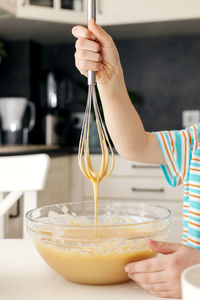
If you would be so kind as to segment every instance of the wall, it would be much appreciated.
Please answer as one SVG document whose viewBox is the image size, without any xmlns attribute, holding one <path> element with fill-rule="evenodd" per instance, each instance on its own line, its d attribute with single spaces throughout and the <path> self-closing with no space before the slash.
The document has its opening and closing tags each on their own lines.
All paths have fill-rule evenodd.
<svg viewBox="0 0 200 300">
<path fill-rule="evenodd" d="M 187 109 L 200 109 L 200 103 L 199 99 L 200 91 L 200 36 L 195 36 L 151 37 L 117 41 L 117 46 L 119 50 L 127 84 L 129 90 L 134 90 L 142 99 L 142 104 L 136 106 L 147 130 L 180 129 L 182 126 L 182 110 Z M 3 64 L 0 70 L 0 96 L 9 96 L 15 93 L 18 96 L 30 96 L 34 101 L 38 101 L 37 92 L 33 98 L 37 79 L 42 70 L 51 69 L 56 69 L 65 72 L 67 76 L 75 81 L 80 81 L 86 84 L 87 82 L 85 78 L 79 74 L 74 65 L 74 44 L 40 46 L 27 42 L 18 44 L 18 49 L 16 52 L 16 44 L 8 43 L 8 59 Z M 74 103 L 80 100 L 75 94 Z M 76 85 L 75 89 L 76 93 L 78 89 Z M 82 95 L 83 99 L 87 95 Z"/>
<path fill-rule="evenodd" d="M 6 42 L 6 50 L 8 58 L 3 60 L 0 69 L 0 97 L 14 97 L 12 96 L 21 97 L 30 97 L 30 63 L 29 59 L 30 55 L 30 42 Z"/>
<path fill-rule="evenodd" d="M 145 127 L 149 130 L 172 129 L 177 129 L 182 128 L 182 111 L 186 109 L 200 109 L 200 86 L 199 82 L 200 78 L 200 36 L 188 36 L 184 37 L 163 37 L 139 39 L 127 41 L 119 42 L 118 46 L 124 68 L 127 86 L 131 89 L 135 89 L 144 99 L 143 104 L 138 110 L 143 120 Z"/>
</svg>

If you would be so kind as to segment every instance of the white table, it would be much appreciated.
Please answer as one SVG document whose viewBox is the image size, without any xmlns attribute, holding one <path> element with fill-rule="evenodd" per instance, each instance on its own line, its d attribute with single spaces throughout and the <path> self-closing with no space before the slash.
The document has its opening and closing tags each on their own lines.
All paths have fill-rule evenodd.
<svg viewBox="0 0 200 300">
<path fill-rule="evenodd" d="M 40 257 L 30 240 L 19 240 L 15 239 L 5 240 L 1 239 L 0 242 L 0 299 L 3 300 L 103 300 L 157 300 L 161 299 L 149 295 L 144 291 L 138 287 L 132 282 L 110 286 L 90 286 L 74 284 L 66 281 L 52 270 L 48 266 Z"/>
</svg>

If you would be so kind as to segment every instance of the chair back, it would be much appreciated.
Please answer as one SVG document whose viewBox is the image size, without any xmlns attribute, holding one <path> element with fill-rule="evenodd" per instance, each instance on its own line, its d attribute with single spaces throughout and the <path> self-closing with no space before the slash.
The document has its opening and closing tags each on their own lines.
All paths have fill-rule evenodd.
<svg viewBox="0 0 200 300">
<path fill-rule="evenodd" d="M 49 155 L 43 154 L 35 154 L 33 155 L 15 156 L 1 157 L 0 160 L 0 238 L 4 237 L 4 222 L 3 217 L 12 206 L 16 202 L 23 196 L 24 200 L 23 207 L 23 231 L 25 235 L 25 216 L 28 210 L 33 209 L 37 207 L 37 191 L 44 189 L 46 179 L 48 172 L 50 161 Z M 4 198 L 4 193 L 9 193 L 7 194 Z"/>
</svg>

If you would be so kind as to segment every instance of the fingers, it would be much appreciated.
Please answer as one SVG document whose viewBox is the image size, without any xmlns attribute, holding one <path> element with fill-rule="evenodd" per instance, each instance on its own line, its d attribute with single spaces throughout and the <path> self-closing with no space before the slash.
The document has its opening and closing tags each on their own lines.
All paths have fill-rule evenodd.
<svg viewBox="0 0 200 300">
<path fill-rule="evenodd" d="M 99 42 L 101 46 L 106 47 L 110 47 L 114 46 L 114 43 L 111 37 L 107 32 L 103 30 L 103 28 L 98 25 L 91 19 L 88 24 L 89 30 L 85 27 L 81 26 L 77 26 L 73 27 L 72 32 L 72 33 L 75 37 L 79 39 L 80 38 L 92 40 L 98 40 L 98 44 Z"/>
<path fill-rule="evenodd" d="M 170 290 L 169 284 L 167 283 L 161 283 L 152 285 L 148 284 L 137 284 L 141 287 L 147 291 L 151 293 L 156 292 L 166 292 Z"/>
<path fill-rule="evenodd" d="M 154 296 L 162 298 L 180 298 L 180 292 L 177 288 L 176 291 L 172 291 L 172 290 L 171 286 L 167 283 L 153 284 L 155 285 L 143 284 L 137 283 L 138 285 L 139 286 L 145 290 L 145 291 Z"/>
<path fill-rule="evenodd" d="M 132 263 L 128 264 L 125 268 L 125 271 L 129 273 L 143 273 L 156 272 L 164 270 L 165 266 L 165 257 L 161 256 L 162 257 L 158 257 L 145 260 Z"/>
<path fill-rule="evenodd" d="M 85 60 L 81 60 L 77 59 L 76 62 L 76 66 L 80 71 L 81 72 L 85 72 L 90 70 L 93 71 L 98 71 L 102 69 L 104 68 L 102 67 L 104 67 L 102 63 L 99 63 L 91 61 Z"/>
<path fill-rule="evenodd" d="M 82 38 L 87 39 L 96 40 L 96 38 L 94 34 L 85 27 L 81 26 L 74 26 L 72 29 L 72 34 L 77 38 Z"/>
<path fill-rule="evenodd" d="M 160 272 L 146 273 L 130 273 L 128 274 L 129 278 L 137 282 L 137 283 L 148 284 L 163 283 L 167 281 L 166 274 L 165 270 Z"/>
<path fill-rule="evenodd" d="M 163 242 L 157 241 L 155 241 L 151 239 L 149 240 L 147 241 L 149 242 L 147 242 L 150 248 L 155 251 L 162 254 L 171 254 L 177 251 L 180 247 L 180 245 L 179 244 Z"/>
<path fill-rule="evenodd" d="M 96 24 L 96 23 L 92 18 L 88 23 L 88 27 L 90 30 L 96 37 L 98 41 L 101 45 L 103 47 L 111 47 L 115 44 L 114 43 L 110 35 L 105 31 L 104 31 L 102 27 Z"/>
<path fill-rule="evenodd" d="M 75 55 L 75 62 L 76 66 L 80 72 L 86 76 L 86 75 L 89 70 L 97 72 L 97 78 L 98 82 L 105 82 L 111 78 L 115 68 L 119 67 L 120 71 L 120 61 L 118 52 L 112 39 L 105 31 L 92 20 L 89 20 L 89 30 L 82 26 L 76 26 L 72 28 L 72 33 L 77 39 L 75 46 L 76 50 Z M 105 48 L 102 47 L 107 47 L 107 49 Z"/>
<path fill-rule="evenodd" d="M 82 75 L 87 76 L 87 72 L 88 70 L 97 71 L 102 70 L 103 66 L 100 62 L 102 61 L 102 57 L 99 52 L 101 51 L 101 47 L 98 43 L 94 41 L 96 38 L 92 32 L 91 32 L 86 28 L 82 26 L 76 26 L 72 29 L 72 33 L 75 37 L 79 38 L 78 39 L 75 44 L 76 51 L 75 54 L 75 60 L 76 66 L 79 70 Z"/>
<path fill-rule="evenodd" d="M 75 53 L 75 58 L 81 60 L 88 60 L 96 62 L 101 62 L 102 60 L 102 55 L 101 57 L 100 53 L 93 52 L 84 50 L 80 50 Z"/>
<path fill-rule="evenodd" d="M 138 285 L 148 292 L 150 294 L 154 296 L 165 298 L 180 298 L 181 294 L 181 286 L 174 281 L 170 281 L 170 279 L 167 272 L 166 271 L 166 275 L 165 272 L 158 272 L 157 276 L 158 275 L 162 277 L 163 281 L 161 283 L 160 279 L 155 276 L 155 277 L 152 276 L 156 274 L 151 274 L 152 278 L 147 280 L 145 279 L 147 278 L 138 277 L 139 281 L 135 280 L 137 284 Z M 144 278 L 144 282 L 139 280 L 143 280 Z M 157 278 L 159 280 L 156 282 Z M 148 280 L 149 282 L 149 283 L 147 282 Z M 155 283 L 154 281 L 155 279 Z"/>
<path fill-rule="evenodd" d="M 80 38 L 76 41 L 75 46 L 77 50 L 85 50 L 95 52 L 100 52 L 101 50 L 101 46 L 96 42 L 81 38 Z"/>
</svg>

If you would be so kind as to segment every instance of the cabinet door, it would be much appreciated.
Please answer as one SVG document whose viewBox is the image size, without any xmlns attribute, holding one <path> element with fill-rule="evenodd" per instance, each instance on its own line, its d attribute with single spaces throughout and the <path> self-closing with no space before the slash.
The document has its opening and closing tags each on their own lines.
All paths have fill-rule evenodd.
<svg viewBox="0 0 200 300">
<path fill-rule="evenodd" d="M 102 25 L 132 24 L 137 23 L 155 22 L 168 21 L 190 19 L 200 18 L 200 2 L 197 0 L 139 0 L 99 0 L 98 9 L 97 21 Z"/>
<path fill-rule="evenodd" d="M 13 15 L 17 14 L 16 13 L 16 8 L 17 0 L 0 0 L 0 15 L 2 18 L 5 17 L 10 14 Z"/>
<path fill-rule="evenodd" d="M 61 156 L 59 157 L 55 157 L 51 158 L 51 162 L 49 172 L 47 178 L 46 184 L 44 190 L 38 192 L 38 206 L 42 206 L 52 204 L 68 202 L 69 201 L 70 177 L 70 157 L 68 156 Z"/>
<path fill-rule="evenodd" d="M 53 22 L 60 23 L 73 24 L 77 23 L 81 24 L 86 23 L 87 19 L 87 0 L 82 0 L 82 10 L 80 11 L 72 9 L 66 9 L 68 8 L 64 8 L 63 4 L 62 6 L 63 0 L 56 0 L 52 1 L 52 7 L 50 6 L 46 6 L 38 5 L 34 4 L 34 0 L 32 3 L 30 0 L 18 0 L 17 13 L 17 17 L 19 18 L 36 20 Z"/>
<path fill-rule="evenodd" d="M 129 178 L 121 177 L 113 177 L 106 180 L 101 183 L 99 189 L 99 197 L 103 199 L 109 199 L 107 198 L 115 199 L 122 198 L 127 199 L 125 198 L 134 199 L 151 199 L 153 202 L 156 198 L 158 200 L 179 199 L 183 199 L 183 190 L 182 186 L 174 188 L 170 187 L 164 178 L 147 178 L 149 177 L 144 178 L 128 177 Z M 83 185 L 83 197 L 92 197 L 93 195 L 92 185 L 88 180 L 84 180 Z"/>
</svg>

